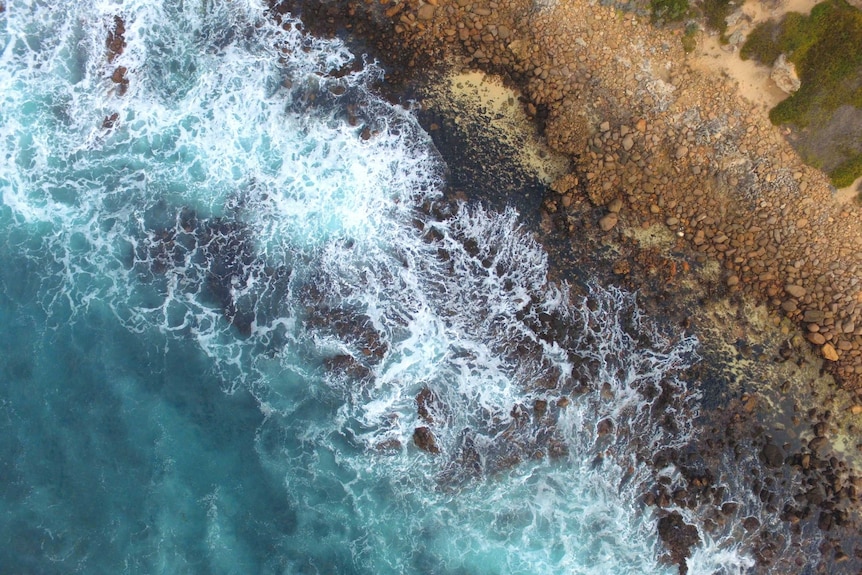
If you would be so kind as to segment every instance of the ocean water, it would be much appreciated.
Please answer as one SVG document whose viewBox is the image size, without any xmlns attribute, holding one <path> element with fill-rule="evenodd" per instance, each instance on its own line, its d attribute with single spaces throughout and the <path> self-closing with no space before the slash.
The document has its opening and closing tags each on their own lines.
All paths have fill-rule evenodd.
<svg viewBox="0 0 862 575">
<path fill-rule="evenodd" d="M 659 449 L 685 445 L 693 436 L 698 394 L 677 376 L 697 359 L 695 339 L 659 329 L 639 312 L 634 295 L 594 285 L 583 295 L 548 281 L 544 250 L 520 227 L 517 213 L 442 202 L 444 165 L 409 110 L 387 103 L 368 89 L 382 71 L 335 40 L 313 39 L 296 19 L 277 25 L 254 0 L 9 1 L 0 15 L 0 530 L 0 573 L 83 573 L 632 574 L 677 572 L 662 562 L 655 515 L 640 498 L 657 481 L 678 482 L 679 471 L 643 465 Z M 719 537 L 705 533 L 689 564 L 693 573 L 743 573 L 753 565 L 736 525 Z M 124 26 L 122 53 L 110 56 L 106 47 L 120 17 Z M 111 80 L 118 67 L 125 68 L 126 86 Z M 414 443 L 416 435 L 432 443 L 425 452 Z"/>
</svg>

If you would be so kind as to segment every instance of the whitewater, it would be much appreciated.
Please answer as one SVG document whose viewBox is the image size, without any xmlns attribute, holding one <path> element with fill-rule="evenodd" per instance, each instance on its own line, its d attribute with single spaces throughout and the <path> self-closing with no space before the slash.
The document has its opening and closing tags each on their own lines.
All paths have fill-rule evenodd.
<svg viewBox="0 0 862 575">
<path fill-rule="evenodd" d="M 381 100 L 370 88 L 383 77 L 378 64 L 353 54 L 340 42 L 306 34 L 297 18 L 278 22 L 255 0 L 46 2 L 10 1 L 0 15 L 0 412 L 0 564 L 5 573 L 287 573 L 608 574 L 675 573 L 656 534 L 657 514 L 641 500 L 655 483 L 679 484 L 679 470 L 649 466 L 653 453 L 686 445 L 695 432 L 699 393 L 679 376 L 698 359 L 695 338 L 661 329 L 639 310 L 634 294 L 595 285 L 577 291 L 549 281 L 546 255 L 511 209 L 502 212 L 444 200 L 445 166 L 410 110 Z M 689 510 L 678 510 L 702 532 L 689 563 L 690 574 L 744 573 L 754 565 L 737 521 L 708 534 Z M 759 502 L 737 497 L 740 514 L 759 514 Z M 122 49 L 108 49 L 122 22 Z"/>
</svg>

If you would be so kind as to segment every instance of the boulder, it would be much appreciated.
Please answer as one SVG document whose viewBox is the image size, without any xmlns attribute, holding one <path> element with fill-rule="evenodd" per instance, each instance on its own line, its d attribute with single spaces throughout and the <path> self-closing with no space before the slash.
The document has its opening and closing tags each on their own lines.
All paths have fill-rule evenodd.
<svg viewBox="0 0 862 575">
<path fill-rule="evenodd" d="M 818 323 L 822 322 L 825 318 L 825 314 L 822 310 L 810 309 L 804 312 L 803 321 L 807 323 Z"/>
<path fill-rule="evenodd" d="M 737 25 L 740 21 L 745 20 L 750 20 L 750 18 L 746 15 L 741 6 L 725 18 L 725 21 L 728 28 L 731 28 Z"/>
<path fill-rule="evenodd" d="M 807 333 L 806 338 L 810 342 L 815 345 L 824 345 L 826 341 L 824 336 L 818 332 Z"/>
<path fill-rule="evenodd" d="M 546 400 L 538 399 L 534 402 L 534 409 L 533 407 L 534 414 L 536 418 L 540 418 L 544 416 L 547 411 L 548 403 Z"/>
<path fill-rule="evenodd" d="M 728 36 L 728 45 L 734 47 L 741 45 L 745 42 L 746 36 L 746 32 L 742 29 L 738 29 Z"/>
<path fill-rule="evenodd" d="M 606 232 L 612 230 L 617 224 L 619 220 L 618 213 L 612 212 L 602 217 L 599 221 L 599 225 L 602 230 Z"/>
<path fill-rule="evenodd" d="M 807 292 L 803 287 L 793 284 L 787 284 L 784 289 L 786 293 L 795 298 L 799 299 L 805 296 Z"/>
<path fill-rule="evenodd" d="M 418 448 L 430 453 L 436 454 L 440 453 L 440 450 L 436 443 L 436 439 L 432 431 L 427 427 L 423 426 L 415 428 L 413 435 L 413 439 L 414 443 Z"/>
<path fill-rule="evenodd" d="M 422 420 L 428 423 L 434 423 L 433 413 L 437 408 L 437 397 L 429 388 L 423 387 L 416 397 L 417 409 L 417 413 Z"/>
<path fill-rule="evenodd" d="M 429 4 L 425 4 L 419 8 L 417 15 L 420 20 L 431 20 L 434 16 L 435 10 L 435 6 Z"/>
<path fill-rule="evenodd" d="M 834 362 L 840 360 L 836 350 L 830 343 L 826 343 L 822 346 L 821 351 L 823 356 L 826 360 Z"/>
<path fill-rule="evenodd" d="M 676 511 L 659 519 L 658 526 L 659 535 L 666 548 L 669 550 L 673 563 L 679 565 L 679 573 L 683 575 L 687 573 L 686 559 L 690 556 L 691 548 L 700 541 L 696 527 L 685 523 L 681 515 Z"/>
<path fill-rule="evenodd" d="M 781 90 L 788 94 L 798 91 L 801 86 L 801 82 L 797 74 L 794 63 L 787 61 L 785 54 L 781 54 L 776 60 L 773 65 L 770 77 Z"/>
<path fill-rule="evenodd" d="M 784 456 L 780 447 L 770 442 L 763 447 L 761 454 L 762 459 L 767 466 L 773 468 L 778 468 L 784 463 Z"/>
<path fill-rule="evenodd" d="M 630 135 L 627 135 L 623 138 L 622 143 L 623 149 L 626 151 L 630 151 L 632 148 L 634 144 L 634 140 L 633 139 Z"/>
</svg>

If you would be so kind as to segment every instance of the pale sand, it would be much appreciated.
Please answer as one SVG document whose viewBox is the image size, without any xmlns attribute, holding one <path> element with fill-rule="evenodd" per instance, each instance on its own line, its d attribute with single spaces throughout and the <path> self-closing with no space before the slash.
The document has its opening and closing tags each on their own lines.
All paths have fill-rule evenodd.
<svg viewBox="0 0 862 575">
<path fill-rule="evenodd" d="M 787 97 L 786 93 L 779 89 L 770 78 L 771 68 L 750 60 L 744 61 L 740 59 L 737 49 L 720 43 L 718 35 L 703 34 L 697 49 L 689 59 L 689 64 L 692 68 L 702 71 L 722 75 L 736 83 L 738 93 L 765 114 L 772 108 Z M 760 23 L 770 19 L 779 19 L 788 12 L 796 12 L 808 15 L 819 0 L 781 0 L 777 2 L 771 1 L 749 0 L 741 7 L 749 19 L 743 19 L 735 26 L 728 30 L 727 36 L 740 29 L 746 34 Z M 852 185 L 837 190 L 834 197 L 837 202 L 850 202 L 859 194 L 862 178 L 858 178 Z"/>
<path fill-rule="evenodd" d="M 740 95 L 767 112 L 788 95 L 779 89 L 770 78 L 771 68 L 751 61 L 744 61 L 739 58 L 737 49 L 720 44 L 718 35 L 708 35 L 704 34 L 698 48 L 689 62 L 693 68 L 723 74 L 738 83 Z M 797 12 L 807 15 L 817 2 L 816 0 L 784 0 L 777 2 L 763 2 L 759 0 L 750 0 L 742 6 L 743 13 L 749 18 L 741 20 L 738 24 L 727 31 L 728 36 L 740 28 L 746 34 L 760 23 L 770 19 L 778 19 L 788 12 Z"/>
<path fill-rule="evenodd" d="M 838 189 L 835 195 L 835 200 L 842 203 L 852 201 L 858 197 L 862 197 L 862 175 L 851 184 L 851 185 L 844 188 Z"/>
</svg>

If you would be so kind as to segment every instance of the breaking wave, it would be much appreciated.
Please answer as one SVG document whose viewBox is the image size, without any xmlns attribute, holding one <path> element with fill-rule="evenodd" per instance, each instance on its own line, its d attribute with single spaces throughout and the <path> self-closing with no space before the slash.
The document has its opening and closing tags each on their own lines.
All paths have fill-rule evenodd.
<svg viewBox="0 0 862 575">
<path fill-rule="evenodd" d="M 195 412 L 194 399 L 168 411 L 139 390 L 158 384 L 134 383 L 109 371 L 90 401 L 113 397 L 129 419 L 143 402 L 162 430 L 134 445 L 138 469 L 150 456 L 164 462 L 164 474 L 139 487 L 153 494 L 144 517 L 131 509 L 89 527 L 49 560 L 68 571 L 179 570 L 204 566 L 214 572 L 511 573 L 671 573 L 656 534 L 656 516 L 641 498 L 658 481 L 679 482 L 676 468 L 654 469 L 653 455 L 691 441 L 699 396 L 678 376 L 697 359 L 695 339 L 661 330 L 639 312 L 634 294 L 595 285 L 579 292 L 550 282 L 544 250 L 518 224 L 518 214 L 444 201 L 442 164 L 409 110 L 385 102 L 369 90 L 382 73 L 374 62 L 358 61 L 338 40 L 321 40 L 304 33 L 299 19 L 276 21 L 255 1 L 140 2 L 11 2 L 0 16 L 2 50 L 0 126 L 4 315 L 29 314 L 45 324 L 44 340 L 118 328 L 149 344 L 146 360 L 161 379 L 177 356 L 203 351 L 201 387 L 254 398 L 256 418 L 213 407 L 221 416 L 196 429 L 203 435 L 234 425 L 250 440 L 243 454 L 212 453 L 212 457 L 251 458 L 276 485 L 265 503 L 217 475 L 199 484 L 168 472 L 190 456 L 181 439 Z M 19 525 L 68 533 L 83 502 L 62 497 L 53 479 L 58 466 L 41 467 L 18 462 L 20 481 L 42 485 L 50 497 L 30 497 L 15 503 Z M 690 573 L 738 573 L 753 565 L 733 537 L 716 542 L 701 534 L 705 543 L 693 551 Z M 114 553 L 97 553 L 111 530 L 126 520 L 140 530 Z M 249 513 L 270 505 L 289 508 L 267 522 Z M 86 425 L 77 432 L 101 438 L 111 451 L 110 432 Z M 106 485 L 120 501 L 135 484 Z M 119 351 L 110 362 L 142 362 Z M 5 409 L 19 410 L 6 390 Z M 196 544 L 206 547 L 200 557 L 188 555 Z M 202 511 L 175 514 L 170 505 Z M 275 528 L 289 514 L 291 527 Z"/>
</svg>

